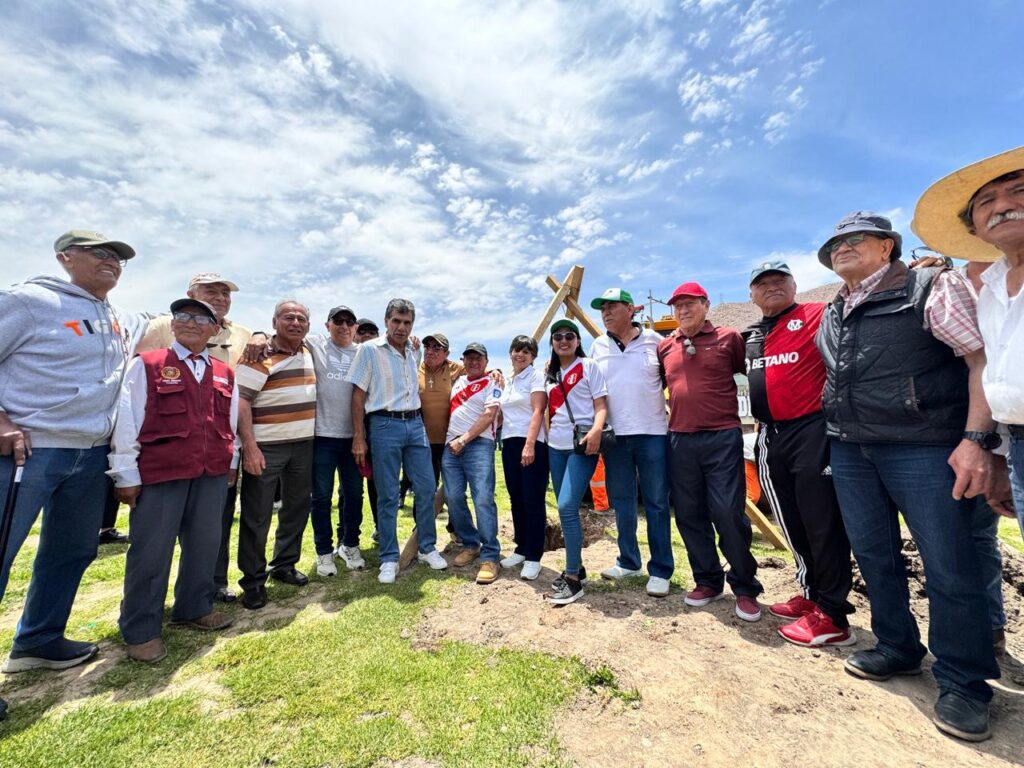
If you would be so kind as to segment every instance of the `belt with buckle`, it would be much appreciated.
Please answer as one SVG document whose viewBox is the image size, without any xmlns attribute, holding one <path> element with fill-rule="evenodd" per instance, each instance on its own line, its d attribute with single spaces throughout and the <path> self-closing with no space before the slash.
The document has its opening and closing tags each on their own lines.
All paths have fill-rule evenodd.
<svg viewBox="0 0 1024 768">
<path fill-rule="evenodd" d="M 1010 435 L 1014 438 L 1020 440 L 1024 440 L 1024 425 L 1006 425 Z"/>
<path fill-rule="evenodd" d="M 421 415 L 421 409 L 413 409 L 415 410 L 399 411 L 379 410 L 371 413 L 372 416 L 382 416 L 388 418 L 403 420 L 407 420 L 415 418 Z"/>
</svg>

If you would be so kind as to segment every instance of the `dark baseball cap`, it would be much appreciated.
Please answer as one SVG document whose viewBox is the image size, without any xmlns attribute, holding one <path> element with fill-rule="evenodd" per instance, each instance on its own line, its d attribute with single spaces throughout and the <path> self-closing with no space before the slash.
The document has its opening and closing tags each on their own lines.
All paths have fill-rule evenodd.
<svg viewBox="0 0 1024 768">
<path fill-rule="evenodd" d="M 821 247 L 818 252 L 818 259 L 827 268 L 832 269 L 832 259 L 828 248 L 835 239 L 856 233 L 881 234 L 895 242 L 889 260 L 894 261 L 901 256 L 902 236 L 892 228 L 891 219 L 869 211 L 856 211 L 844 216 L 835 227 L 833 234 Z"/>
<path fill-rule="evenodd" d="M 446 335 L 440 332 L 436 332 L 430 334 L 423 338 L 423 344 L 433 341 L 443 347 L 446 352 L 450 349 L 450 344 Z"/>
<path fill-rule="evenodd" d="M 477 353 L 486 358 L 488 355 L 486 348 L 483 344 L 477 342 L 468 343 L 462 354 L 464 356 L 468 353 L 472 352 Z"/>
<path fill-rule="evenodd" d="M 133 258 L 136 254 L 134 249 L 126 243 L 109 239 L 95 231 L 75 229 L 62 234 L 54 243 L 54 253 L 59 253 L 69 248 L 77 246 L 94 247 L 107 247 L 116 252 L 119 257 L 127 260 Z"/>
<path fill-rule="evenodd" d="M 573 331 L 577 337 L 582 339 L 580 329 L 578 325 L 572 321 L 566 318 L 562 318 L 553 323 L 550 329 L 550 334 L 554 334 L 560 330 L 567 329 Z"/>
<path fill-rule="evenodd" d="M 750 280 L 750 285 L 753 285 L 762 275 L 770 273 L 779 273 L 791 276 L 793 275 L 792 271 L 784 261 L 778 260 L 774 261 L 768 261 L 759 265 L 752 270 Z"/>
<path fill-rule="evenodd" d="M 357 316 L 351 308 L 343 305 L 332 307 L 328 314 L 328 320 L 335 320 L 338 315 L 346 315 L 350 318 L 352 322 L 357 322 Z"/>
<path fill-rule="evenodd" d="M 187 308 L 194 307 L 202 310 L 213 319 L 219 323 L 219 319 L 215 310 L 211 305 L 198 299 L 188 297 L 178 299 L 171 303 L 170 310 L 172 313 L 180 311 Z"/>
<path fill-rule="evenodd" d="M 374 321 L 368 318 L 359 318 L 357 321 L 357 330 L 362 333 L 370 329 L 379 332 L 379 327 Z"/>
</svg>

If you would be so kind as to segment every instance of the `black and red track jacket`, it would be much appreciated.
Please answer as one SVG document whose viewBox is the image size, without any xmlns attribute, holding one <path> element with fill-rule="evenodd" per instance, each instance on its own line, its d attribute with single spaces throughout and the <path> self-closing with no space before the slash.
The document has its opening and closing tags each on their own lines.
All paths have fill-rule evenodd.
<svg viewBox="0 0 1024 768">
<path fill-rule="evenodd" d="M 795 419 L 822 410 L 821 397 L 826 375 L 825 365 L 815 344 L 815 336 L 827 305 L 823 303 L 793 304 L 775 317 L 765 318 L 747 328 L 743 333 L 752 416 L 759 421 L 767 424 Z"/>
</svg>

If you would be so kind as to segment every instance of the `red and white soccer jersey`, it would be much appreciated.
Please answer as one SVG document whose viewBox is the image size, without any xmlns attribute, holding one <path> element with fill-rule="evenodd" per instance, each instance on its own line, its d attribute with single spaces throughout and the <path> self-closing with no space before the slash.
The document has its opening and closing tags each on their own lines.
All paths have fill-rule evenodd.
<svg viewBox="0 0 1024 768">
<path fill-rule="evenodd" d="M 607 387 L 605 379 L 598 366 L 591 358 L 580 358 L 561 371 L 562 384 L 547 382 L 549 402 L 548 407 L 550 422 L 548 445 L 552 448 L 560 450 L 571 450 L 573 446 L 573 424 L 569 418 L 565 402 L 567 396 L 569 406 L 576 424 L 592 426 L 595 418 L 594 398 L 608 396 Z"/>
<path fill-rule="evenodd" d="M 459 377 L 453 386 L 450 401 L 450 414 L 449 425 L 446 437 L 446 443 L 467 432 L 487 408 L 499 406 L 502 390 L 486 375 L 470 382 L 466 376 Z M 491 427 L 478 437 L 491 440 L 495 440 L 495 426 L 492 421 Z"/>
</svg>

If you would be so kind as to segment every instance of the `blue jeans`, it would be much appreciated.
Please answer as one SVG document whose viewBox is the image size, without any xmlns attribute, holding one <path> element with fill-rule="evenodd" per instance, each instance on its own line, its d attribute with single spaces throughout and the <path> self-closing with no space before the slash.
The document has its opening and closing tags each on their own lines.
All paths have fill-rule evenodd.
<svg viewBox="0 0 1024 768">
<path fill-rule="evenodd" d="M 403 468 L 407 477 L 411 480 L 415 497 L 414 514 L 419 543 L 419 552 L 425 554 L 435 550 L 436 534 L 433 500 L 436 487 L 431 462 L 431 453 L 422 418 L 418 417 L 404 420 L 371 413 L 369 420 L 369 436 L 372 459 L 373 476 L 378 496 L 378 523 L 380 562 L 398 562 L 397 515 L 399 504 L 400 473 Z"/>
<path fill-rule="evenodd" d="M 994 512 L 982 496 L 966 500 L 971 510 L 971 533 L 978 559 L 978 570 L 985 593 L 991 625 L 994 630 L 1004 628 L 1007 622 L 1004 610 L 1002 587 L 1002 558 L 998 542 L 998 528 L 1001 517 Z"/>
<path fill-rule="evenodd" d="M 644 504 L 651 558 L 648 564 L 649 575 L 667 579 L 671 578 L 674 568 L 674 558 L 671 543 L 671 522 L 668 498 L 668 435 L 618 435 L 613 447 L 603 452 L 609 501 L 616 514 L 619 553 L 617 564 L 624 569 L 637 570 L 641 569 L 641 555 L 637 539 L 637 499 L 636 488 L 638 475 Z"/>
<path fill-rule="evenodd" d="M 553 488 L 557 501 L 558 510 L 566 551 L 566 562 L 565 573 L 570 576 L 577 576 L 582 566 L 582 529 L 579 513 L 579 506 L 597 466 L 598 455 L 579 455 L 570 450 L 561 450 L 549 447 L 549 460 Z"/>
<path fill-rule="evenodd" d="M 36 448 L 26 462 L 15 508 L 9 544 L 0 573 L 0 600 L 6 590 L 11 564 L 42 510 L 42 528 L 24 609 L 14 637 L 13 650 L 29 650 L 63 636 L 81 578 L 97 554 L 98 532 L 104 512 L 108 445 L 85 449 Z M 0 499 L 6 499 L 12 475 L 13 458 L 0 456 Z"/>
<path fill-rule="evenodd" d="M 467 548 L 480 548 L 480 560 L 496 562 L 499 558 L 498 525 L 495 497 L 495 441 L 479 437 L 465 445 L 458 456 L 454 455 L 449 447 L 445 446 L 442 462 L 442 474 L 450 521 L 456 533 Z M 475 527 L 466 498 L 467 483 L 471 494 L 477 519 Z"/>
<path fill-rule="evenodd" d="M 336 471 L 340 478 L 338 544 L 358 548 L 360 529 L 362 523 L 363 483 L 352 452 L 352 438 L 315 437 L 313 449 L 313 467 L 310 517 L 314 535 L 315 548 L 318 555 L 330 554 L 334 549 L 332 536 L 331 507 Z"/>
<path fill-rule="evenodd" d="M 986 681 L 1001 676 L 993 654 L 992 629 L 984 587 L 978 575 L 980 563 L 972 536 L 970 504 L 951 498 L 955 477 L 947 463 L 950 447 L 891 444 L 860 444 L 831 440 L 831 467 L 842 514 L 854 553 L 868 588 L 873 631 L 878 640 L 877 650 L 903 664 L 917 664 L 927 653 L 910 609 L 907 576 L 901 554 L 901 534 L 897 512 L 901 512 L 916 543 L 924 565 L 929 605 L 929 644 L 936 660 L 932 670 L 941 691 L 951 690 L 976 700 L 989 701 L 993 693 Z"/>
<path fill-rule="evenodd" d="M 1010 477 L 1014 504 L 1019 526 L 1021 530 L 1022 537 L 1024 537 L 1024 439 L 1011 438 L 1007 460 L 1010 470 Z"/>
</svg>

